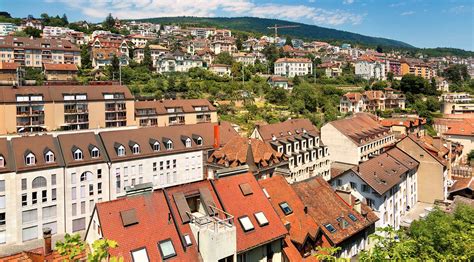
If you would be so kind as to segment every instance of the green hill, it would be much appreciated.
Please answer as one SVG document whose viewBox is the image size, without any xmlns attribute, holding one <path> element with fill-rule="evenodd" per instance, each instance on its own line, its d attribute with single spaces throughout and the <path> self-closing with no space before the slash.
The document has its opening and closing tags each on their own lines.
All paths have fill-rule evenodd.
<svg viewBox="0 0 474 262">
<path fill-rule="evenodd" d="M 258 33 L 261 34 L 273 35 L 273 31 L 267 28 L 276 24 L 281 25 L 297 25 L 300 27 L 279 30 L 279 35 L 287 35 L 296 38 L 310 39 L 328 41 L 343 41 L 355 44 L 359 44 L 371 46 L 375 46 L 380 45 L 385 47 L 400 48 L 414 48 L 409 44 L 395 40 L 377 37 L 372 37 L 340 30 L 326 28 L 318 26 L 275 19 L 271 19 L 250 17 L 237 17 L 231 18 L 217 17 L 213 18 L 201 17 L 160 17 L 158 18 L 141 19 L 141 21 L 164 24 L 186 24 L 194 26 L 209 26 L 233 30 Z"/>
</svg>

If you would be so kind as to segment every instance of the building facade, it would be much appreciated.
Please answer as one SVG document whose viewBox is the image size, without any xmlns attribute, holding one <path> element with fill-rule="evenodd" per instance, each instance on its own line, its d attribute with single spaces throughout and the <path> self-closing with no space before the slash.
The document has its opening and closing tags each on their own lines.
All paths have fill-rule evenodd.
<svg viewBox="0 0 474 262">
<path fill-rule="evenodd" d="M 275 75 L 288 76 L 286 77 L 302 76 L 312 74 L 313 66 L 311 60 L 304 58 L 281 58 L 276 60 L 274 64 L 274 71 Z"/>
</svg>

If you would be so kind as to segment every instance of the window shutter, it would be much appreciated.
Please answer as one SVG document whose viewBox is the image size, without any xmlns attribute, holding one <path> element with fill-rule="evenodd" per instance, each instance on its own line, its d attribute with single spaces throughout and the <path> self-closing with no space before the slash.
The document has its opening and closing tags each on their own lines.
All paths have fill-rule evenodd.
<svg viewBox="0 0 474 262">
<path fill-rule="evenodd" d="M 214 209 L 210 208 L 210 206 L 216 207 L 216 205 L 212 197 L 211 193 L 208 188 L 200 188 L 199 191 L 201 198 L 202 201 L 210 216 L 214 216 L 215 214 Z"/>
<path fill-rule="evenodd" d="M 178 193 L 174 193 L 173 196 L 175 202 L 178 209 L 179 214 L 183 223 L 188 223 L 190 220 L 188 213 L 192 213 L 191 212 L 185 197 L 183 193 L 181 192 L 176 192 Z"/>
</svg>

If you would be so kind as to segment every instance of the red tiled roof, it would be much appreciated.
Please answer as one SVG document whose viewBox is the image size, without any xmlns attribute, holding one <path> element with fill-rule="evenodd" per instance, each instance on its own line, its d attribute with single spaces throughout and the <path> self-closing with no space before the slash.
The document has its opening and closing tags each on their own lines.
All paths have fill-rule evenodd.
<svg viewBox="0 0 474 262">
<path fill-rule="evenodd" d="M 254 177 L 252 173 L 234 175 L 220 178 L 214 181 L 215 187 L 219 194 L 226 211 L 235 217 L 235 224 L 237 228 L 237 252 L 241 253 L 273 241 L 277 239 L 282 239 L 288 233 L 286 229 Z M 247 215 L 255 229 L 245 233 L 239 222 L 238 218 Z M 260 226 L 254 215 L 258 212 L 263 212 L 269 222 L 268 225 Z M 249 185 L 253 193 L 246 196 L 243 195 L 239 186 L 245 183 Z"/>
<path fill-rule="evenodd" d="M 142 109 L 147 109 L 151 108 L 156 110 L 157 114 L 162 115 L 170 114 L 167 112 L 167 108 L 175 108 L 177 107 L 182 108 L 183 112 L 186 113 L 209 112 L 210 111 L 215 113 L 216 109 L 207 99 L 179 99 L 175 100 L 167 100 L 145 101 L 135 101 L 135 110 Z M 209 110 L 207 111 L 196 111 L 194 107 L 202 107 L 207 106 Z"/>
<path fill-rule="evenodd" d="M 286 58 L 280 58 L 275 61 L 275 63 L 311 63 L 311 60 L 307 58 L 288 58 L 284 57 Z"/>
<path fill-rule="evenodd" d="M 30 136 L 18 137 L 12 138 L 11 143 L 14 153 L 16 168 L 16 172 L 25 171 L 30 171 L 38 169 L 47 168 L 55 168 L 63 166 L 63 161 L 61 151 L 58 143 L 56 138 L 51 135 L 36 135 L 34 136 Z M 30 152 L 34 154 L 37 162 L 33 165 L 26 165 L 25 158 Z M 50 150 L 54 155 L 54 163 L 46 163 L 45 153 Z"/>
<path fill-rule="evenodd" d="M 380 121 L 381 125 L 386 126 L 384 127 L 400 126 L 404 126 L 407 128 L 419 126 L 426 123 L 426 120 L 422 118 L 413 118 L 407 117 L 405 118 L 389 118 L 383 119 Z"/>
<path fill-rule="evenodd" d="M 455 177 L 453 176 L 454 183 L 449 189 L 449 193 L 455 192 L 461 190 L 467 189 L 468 188 L 472 191 L 474 191 L 474 177 Z"/>
<path fill-rule="evenodd" d="M 19 66 L 20 68 L 20 63 L 12 62 L 0 62 L 0 70 L 16 70 Z"/>
<path fill-rule="evenodd" d="M 363 96 L 362 95 L 361 93 L 353 92 L 349 92 L 351 93 L 347 93 L 343 95 L 343 97 L 351 101 L 352 102 L 357 102 L 361 100 Z"/>
<path fill-rule="evenodd" d="M 77 52 L 81 50 L 77 46 L 73 45 L 70 41 L 58 39 L 34 38 L 25 37 L 9 36 L 2 36 L 0 39 L 0 48 L 13 48 L 15 43 L 21 43 L 22 45 L 20 48 L 27 50 L 35 49 L 36 50 L 43 50 L 41 49 L 54 50 Z M 49 47 L 42 47 L 45 45 L 49 45 Z"/>
<path fill-rule="evenodd" d="M 327 236 L 334 245 L 338 245 L 346 239 L 369 227 L 375 223 L 378 219 L 374 212 L 364 204 L 362 204 L 362 213 L 367 214 L 364 216 L 355 211 L 352 206 L 347 203 L 340 197 L 337 194 L 327 182 L 322 177 L 315 177 L 315 178 L 295 183 L 292 186 L 304 204 L 304 205 L 308 207 L 308 212 L 321 227 L 326 236 Z M 343 216 L 349 225 L 344 229 L 341 227 L 336 219 Z M 333 233 L 332 233 L 323 225 L 330 224 L 337 230 Z M 358 219 L 354 223 L 348 216 L 348 214 L 352 214 Z"/>
<path fill-rule="evenodd" d="M 3 257 L 0 257 L 0 262 L 40 262 L 44 261 L 51 262 L 59 262 L 68 261 L 69 259 L 68 255 L 62 256 L 56 251 L 54 251 L 48 255 L 44 255 L 44 247 L 39 247 L 41 248 L 37 248 L 27 251 L 23 251 L 19 253 Z M 87 256 L 87 249 L 79 254 L 74 258 L 75 261 L 79 261 L 86 260 Z"/>
<path fill-rule="evenodd" d="M 64 71 L 78 71 L 78 69 L 76 65 L 74 64 L 50 64 L 46 63 L 44 64 L 43 65 L 45 70 Z"/>
<path fill-rule="evenodd" d="M 379 90 L 367 90 L 369 91 L 365 91 L 364 94 L 367 98 L 367 99 L 372 100 L 376 100 L 383 99 L 385 96 L 383 92 Z"/>
<path fill-rule="evenodd" d="M 180 261 L 199 261 L 199 254 L 196 247 L 196 242 L 185 250 L 182 245 L 182 239 L 177 231 L 173 220 L 169 216 L 170 210 L 164 195 L 163 191 L 159 190 L 149 194 L 127 197 L 111 201 L 99 203 L 96 205 L 98 217 L 101 224 L 102 233 L 103 237 L 117 241 L 119 246 L 109 251 L 112 256 L 123 257 L 125 261 L 132 261 L 131 251 L 145 247 L 150 261 L 162 261 L 161 254 L 158 245 L 159 242 L 167 239 L 171 239 L 177 256 L 173 260 Z M 121 212 L 125 211 L 134 209 L 138 223 L 130 226 L 124 227 L 122 223 Z"/>
<path fill-rule="evenodd" d="M 302 135 L 304 132 L 304 130 L 309 133 L 319 136 L 319 132 L 316 127 L 312 124 L 310 120 L 306 119 L 290 119 L 283 122 L 272 124 L 257 126 L 258 131 L 263 140 L 267 142 L 272 140 L 272 134 L 278 139 L 285 138 L 297 135 Z M 291 132 L 291 136 L 289 133 L 287 132 Z"/>
<path fill-rule="evenodd" d="M 366 113 L 358 113 L 350 117 L 339 120 L 333 121 L 328 123 L 338 130 L 343 134 L 359 145 L 364 144 L 369 141 L 380 139 L 382 136 L 386 136 L 390 134 L 390 129 L 382 126 L 375 120 L 373 115 Z"/>
<path fill-rule="evenodd" d="M 64 157 L 64 161 L 66 166 L 74 166 L 85 165 L 90 164 L 103 163 L 107 161 L 105 149 L 102 146 L 99 136 L 91 132 L 86 132 L 82 133 L 76 133 L 60 135 L 57 138 L 59 141 L 62 151 Z M 81 149 L 83 156 L 83 160 L 75 160 L 73 156 L 73 152 L 77 149 Z M 99 151 L 99 157 L 95 158 L 92 158 L 91 151 L 95 146 Z"/>
</svg>

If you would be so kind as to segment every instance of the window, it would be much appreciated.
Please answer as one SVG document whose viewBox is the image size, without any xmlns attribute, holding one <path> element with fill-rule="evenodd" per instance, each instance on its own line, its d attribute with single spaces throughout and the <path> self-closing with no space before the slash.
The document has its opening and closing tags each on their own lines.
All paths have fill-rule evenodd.
<svg viewBox="0 0 474 262">
<path fill-rule="evenodd" d="M 367 204 L 369 207 L 373 208 L 374 203 L 373 199 L 369 198 L 366 198 Z"/>
<path fill-rule="evenodd" d="M 98 158 L 100 155 L 99 149 L 96 147 L 94 147 L 91 151 L 91 157 L 94 158 Z"/>
<path fill-rule="evenodd" d="M 357 188 L 357 184 L 353 182 L 350 182 L 350 185 L 351 189 L 356 189 Z"/>
<path fill-rule="evenodd" d="M 120 156 L 125 156 L 125 147 L 122 145 L 120 145 L 117 149 L 117 155 Z"/>
<path fill-rule="evenodd" d="M 198 137 L 196 141 L 196 144 L 200 146 L 203 145 L 203 139 L 200 137 Z"/>
<path fill-rule="evenodd" d="M 54 153 L 52 151 L 48 151 L 45 155 L 45 159 L 46 163 L 53 163 L 54 161 Z"/>
<path fill-rule="evenodd" d="M 92 172 L 87 171 L 83 173 L 82 173 L 80 177 L 80 181 L 82 182 L 89 181 L 93 180 L 93 176 Z"/>
<path fill-rule="evenodd" d="M 143 165 L 141 164 L 139 164 L 138 169 L 139 167 L 139 172 L 137 173 L 142 174 L 143 174 Z"/>
<path fill-rule="evenodd" d="M 176 256 L 176 253 L 172 242 L 171 239 L 167 239 L 158 243 L 158 246 L 163 260 L 166 259 Z"/>
<path fill-rule="evenodd" d="M 37 192 L 32 192 L 32 204 L 36 204 L 37 202 Z"/>
<path fill-rule="evenodd" d="M 0 192 L 5 192 L 5 180 L 0 180 Z"/>
<path fill-rule="evenodd" d="M 42 200 L 43 204 L 45 202 L 47 202 L 47 190 L 43 190 L 42 193 Z"/>
<path fill-rule="evenodd" d="M 140 152 L 140 146 L 138 144 L 134 144 L 132 148 L 133 155 L 134 154 L 139 154 Z"/>
<path fill-rule="evenodd" d="M 100 194 L 102 193 L 102 183 L 98 183 L 97 186 L 97 193 Z"/>
<path fill-rule="evenodd" d="M 0 209 L 5 209 L 6 205 L 6 196 L 2 195 L 0 195 Z"/>
<path fill-rule="evenodd" d="M 336 219 L 339 224 L 343 229 L 348 227 L 349 225 L 349 224 L 346 219 L 343 218 L 343 217 L 339 217 Z"/>
<path fill-rule="evenodd" d="M 249 217 L 248 216 L 244 216 L 239 218 L 239 221 L 244 231 L 246 232 L 250 231 L 254 229 L 254 227 Z"/>
<path fill-rule="evenodd" d="M 82 201 L 81 204 L 81 214 L 85 214 L 86 210 L 86 202 Z"/>
<path fill-rule="evenodd" d="M 0 244 L 5 244 L 6 242 L 6 231 L 4 230 L 2 231 L 0 231 Z"/>
<path fill-rule="evenodd" d="M 98 169 L 97 172 L 97 178 L 100 179 L 101 179 L 102 175 L 101 169 Z"/>
<path fill-rule="evenodd" d="M 160 149 L 160 143 L 156 141 L 156 142 L 153 143 L 153 147 L 152 145 L 154 151 L 159 151 Z"/>
<path fill-rule="evenodd" d="M 27 223 L 36 222 L 38 219 L 38 214 L 37 209 L 31 209 L 33 210 L 23 211 L 22 214 L 22 222 L 23 224 Z"/>
<path fill-rule="evenodd" d="M 4 167 L 5 165 L 4 157 L 0 155 L 0 167 Z"/>
<path fill-rule="evenodd" d="M 155 162 L 153 162 L 153 172 L 157 171 L 157 163 Z"/>
<path fill-rule="evenodd" d="M 56 193 L 57 195 L 57 192 L 55 188 L 53 190 L 52 188 L 51 195 L 51 201 L 55 201 L 57 197 Z"/>
<path fill-rule="evenodd" d="M 337 186 L 342 186 L 342 180 L 341 179 L 338 179 L 336 180 Z"/>
<path fill-rule="evenodd" d="M 166 149 L 168 150 L 172 150 L 173 148 L 173 142 L 170 140 L 169 139 L 166 143 Z"/>
<path fill-rule="evenodd" d="M 34 165 L 36 163 L 35 156 L 33 153 L 30 153 L 26 155 L 25 160 L 25 164 L 28 165 Z"/>
<path fill-rule="evenodd" d="M 40 176 L 33 179 L 32 183 L 32 187 L 33 189 L 37 188 L 46 187 L 47 185 L 46 179 L 44 177 Z"/>
<path fill-rule="evenodd" d="M 56 206 L 51 206 L 47 207 L 43 207 L 42 212 L 43 219 L 52 218 L 52 217 L 56 217 L 57 213 L 57 209 Z"/>
<path fill-rule="evenodd" d="M 73 232 L 78 232 L 76 231 L 84 230 L 85 228 L 85 218 L 79 218 L 81 219 L 77 219 L 73 220 Z"/>
<path fill-rule="evenodd" d="M 94 188 L 93 184 L 89 184 L 89 196 L 93 196 L 94 194 Z"/>
<path fill-rule="evenodd" d="M 83 154 L 81 150 L 80 149 L 76 149 L 78 150 L 75 150 L 73 154 L 74 160 L 82 160 L 83 158 Z"/>
<path fill-rule="evenodd" d="M 254 215 L 256 219 L 261 227 L 269 224 L 269 222 L 263 212 L 257 212 L 259 213 L 255 213 Z"/>
<path fill-rule="evenodd" d="M 177 160 L 175 159 L 173 159 L 173 168 L 177 168 L 176 167 Z"/>
<path fill-rule="evenodd" d="M 279 204 L 280 206 L 280 207 L 286 216 L 287 215 L 288 215 L 292 213 L 293 212 L 291 208 L 288 204 L 287 202 L 283 202 Z"/>
<path fill-rule="evenodd" d="M 51 177 L 51 185 L 54 185 L 52 186 L 56 185 L 56 174 L 52 174 Z"/>
<path fill-rule="evenodd" d="M 26 190 L 27 188 L 27 179 L 25 178 L 24 177 L 21 181 L 21 186 L 22 190 Z"/>
<path fill-rule="evenodd" d="M 76 216 L 77 214 L 77 205 L 78 204 L 74 203 L 72 205 L 72 216 Z"/>
<path fill-rule="evenodd" d="M 136 262 L 148 262 L 149 260 L 146 248 L 142 248 L 137 250 L 131 251 L 133 261 Z"/>
<path fill-rule="evenodd" d="M 27 194 L 22 194 L 22 206 L 26 206 L 28 204 L 27 199 Z"/>
<path fill-rule="evenodd" d="M 192 244 L 191 238 L 189 234 L 185 234 L 187 235 L 184 235 L 184 239 L 186 244 L 186 246 L 191 246 Z"/>
<path fill-rule="evenodd" d="M 72 187 L 71 192 L 71 198 L 72 200 L 76 200 L 77 193 L 76 192 L 76 187 Z"/>
<path fill-rule="evenodd" d="M 3 213 L 0 213 L 0 225 L 5 225 L 6 223 L 6 216 L 5 212 L 1 212 Z"/>
<path fill-rule="evenodd" d="M 336 231 L 335 227 L 331 224 L 327 224 L 325 225 L 324 225 L 327 230 L 331 233 L 337 232 Z"/>
<path fill-rule="evenodd" d="M 370 192 L 368 185 L 364 184 L 362 184 L 362 191 L 365 192 Z"/>
<path fill-rule="evenodd" d="M 22 240 L 23 242 L 35 239 L 39 238 L 38 237 L 38 230 L 37 226 L 33 226 L 35 227 L 24 228 L 22 231 Z"/>
<path fill-rule="evenodd" d="M 355 222 L 356 220 L 357 222 L 357 219 L 353 214 L 349 213 L 348 216 L 351 220 Z"/>
</svg>

